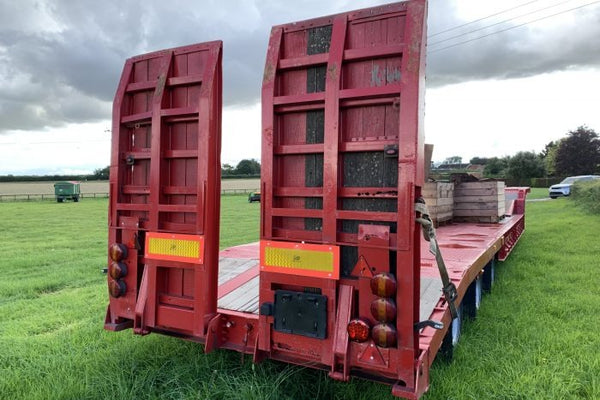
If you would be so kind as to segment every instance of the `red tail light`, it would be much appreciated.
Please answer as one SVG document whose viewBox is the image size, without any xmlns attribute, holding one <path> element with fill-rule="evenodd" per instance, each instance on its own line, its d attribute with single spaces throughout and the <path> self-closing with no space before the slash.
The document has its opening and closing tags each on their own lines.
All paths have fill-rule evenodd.
<svg viewBox="0 0 600 400">
<path fill-rule="evenodd" d="M 375 320 L 382 322 L 392 322 L 396 319 L 397 310 L 395 302 L 391 299 L 382 298 L 378 298 L 372 302 L 370 307 L 371 313 Z"/>
<path fill-rule="evenodd" d="M 397 287 L 397 282 L 394 276 L 388 273 L 379 273 L 372 278 L 370 282 L 370 286 L 373 294 L 377 296 L 384 297 L 394 297 L 396 293 Z"/>
<path fill-rule="evenodd" d="M 108 270 L 109 274 L 112 278 L 116 280 L 123 277 L 127 275 L 127 268 L 126 264 L 119 262 L 114 262 L 113 260 L 109 266 Z"/>
<path fill-rule="evenodd" d="M 118 262 L 122 260 L 127 257 L 127 247 L 124 245 L 119 243 L 115 243 L 110 246 L 109 251 L 110 258 L 114 261 Z"/>
<path fill-rule="evenodd" d="M 109 289 L 109 293 L 112 297 L 116 298 L 120 297 L 125 294 L 126 290 L 126 285 L 124 281 L 120 280 L 109 279 L 108 285 Z"/>
<path fill-rule="evenodd" d="M 349 322 L 347 327 L 347 331 L 351 340 L 359 342 L 365 342 L 369 337 L 370 332 L 370 328 L 369 324 L 365 321 L 360 319 L 354 319 Z"/>
<path fill-rule="evenodd" d="M 386 348 L 395 346 L 397 342 L 397 334 L 396 330 L 394 326 L 386 323 L 382 323 L 374 326 L 372 330 L 372 338 L 376 345 Z"/>
</svg>

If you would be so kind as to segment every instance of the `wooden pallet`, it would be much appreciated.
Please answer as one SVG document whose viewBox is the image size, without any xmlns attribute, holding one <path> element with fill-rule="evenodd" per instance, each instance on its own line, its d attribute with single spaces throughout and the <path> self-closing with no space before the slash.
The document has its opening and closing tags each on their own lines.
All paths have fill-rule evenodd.
<svg viewBox="0 0 600 400">
<path fill-rule="evenodd" d="M 505 205 L 504 182 L 500 181 L 485 181 L 483 182 L 464 182 L 456 185 L 454 193 L 454 219 L 459 221 L 478 222 L 497 222 L 503 218 L 505 214 Z"/>
<path fill-rule="evenodd" d="M 446 182 L 427 182 L 422 190 L 422 194 L 428 207 L 432 221 L 436 227 L 441 223 L 451 220 L 453 218 L 454 200 L 454 184 Z"/>
</svg>

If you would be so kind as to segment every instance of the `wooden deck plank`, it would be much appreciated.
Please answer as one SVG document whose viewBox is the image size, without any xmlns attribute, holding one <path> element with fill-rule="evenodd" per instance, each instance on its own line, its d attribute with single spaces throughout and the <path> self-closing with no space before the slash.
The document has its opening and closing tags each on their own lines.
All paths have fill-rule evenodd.
<svg viewBox="0 0 600 400">
<path fill-rule="evenodd" d="M 219 273 L 218 284 L 219 286 L 238 275 L 248 270 L 254 266 L 258 264 L 258 259 L 235 258 L 227 258 L 223 257 L 219 259 Z"/>
<path fill-rule="evenodd" d="M 247 312 L 255 314 L 258 314 L 259 280 L 259 276 L 257 276 L 218 300 L 218 307 L 224 309 L 243 312 Z"/>
<path fill-rule="evenodd" d="M 440 277 L 429 277 L 421 276 L 420 305 L 420 322 L 429 319 L 442 294 L 442 282 Z"/>
</svg>

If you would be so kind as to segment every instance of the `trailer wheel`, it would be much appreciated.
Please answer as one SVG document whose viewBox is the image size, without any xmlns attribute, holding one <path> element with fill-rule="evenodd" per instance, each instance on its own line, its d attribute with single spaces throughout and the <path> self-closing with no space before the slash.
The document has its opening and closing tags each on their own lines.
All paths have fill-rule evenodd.
<svg viewBox="0 0 600 400">
<path fill-rule="evenodd" d="M 489 293 L 491 292 L 494 283 L 495 277 L 495 266 L 496 262 L 493 258 L 486 266 L 483 271 L 483 278 L 482 285 L 484 292 Z"/>
<path fill-rule="evenodd" d="M 458 344 L 460 339 L 463 319 L 463 302 L 457 308 L 457 317 L 452 320 L 447 332 L 442 342 L 440 349 L 440 355 L 443 360 L 447 362 L 451 362 L 453 358 L 453 353 Z"/>
<path fill-rule="evenodd" d="M 58 203 L 62 203 L 63 202 L 63 198 L 60 198 L 60 197 L 56 199 Z"/>
<path fill-rule="evenodd" d="M 74 196 L 73 199 L 74 202 L 78 202 L 79 201 L 79 197 L 78 196 Z"/>
<path fill-rule="evenodd" d="M 479 275 L 469 286 L 466 292 L 462 303 L 464 304 L 464 315 L 470 319 L 475 319 L 477 315 L 477 312 L 480 307 L 482 296 L 482 279 Z"/>
</svg>

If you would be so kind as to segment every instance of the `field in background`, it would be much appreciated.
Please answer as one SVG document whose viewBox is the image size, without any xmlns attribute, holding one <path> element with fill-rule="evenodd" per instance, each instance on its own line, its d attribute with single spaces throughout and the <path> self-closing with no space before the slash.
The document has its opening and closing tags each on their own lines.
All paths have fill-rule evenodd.
<svg viewBox="0 0 600 400">
<path fill-rule="evenodd" d="M 42 181 L 40 182 L 0 182 L 0 195 L 17 194 L 47 194 L 49 195 L 54 194 L 54 182 L 50 181 Z M 82 193 L 108 193 L 108 181 L 88 181 L 86 182 L 81 182 L 80 188 Z"/>
<path fill-rule="evenodd" d="M 549 193 L 547 188 L 532 188 L 531 187 L 530 192 L 527 196 L 528 201 L 529 200 L 542 199 L 549 199 Z"/>
<path fill-rule="evenodd" d="M 12 195 L 16 194 L 29 195 L 39 194 L 50 195 L 54 194 L 54 182 L 0 182 L 0 195 Z M 223 191 L 244 190 L 257 190 L 260 186 L 260 180 L 255 178 L 253 179 L 226 179 L 222 180 L 221 187 Z M 87 181 L 81 183 L 81 192 L 85 194 L 94 193 L 108 193 L 108 181 Z"/>
<path fill-rule="evenodd" d="M 254 365 L 248 356 L 243 362 L 239 353 L 218 350 L 205 356 L 202 345 L 156 334 L 143 337 L 135 336 L 129 331 L 115 333 L 102 330 L 107 301 L 106 278 L 100 271 L 106 264 L 107 199 L 92 199 L 77 203 L 31 202 L 4 203 L 0 207 L 0 277 L 0 398 L 13 399 L 253 399 L 392 399 L 389 387 L 356 379 L 347 384 L 331 381 L 325 372 L 269 361 Z M 597 256 L 600 252 L 600 217 L 581 213 L 568 198 L 527 204 L 527 230 L 508 261 L 500 264 L 492 293 L 485 296 L 477 320 L 466 323 L 453 363 L 434 362 L 430 391 L 423 399 L 600 399 L 600 319 L 598 315 L 600 277 Z M 248 204 L 245 196 L 223 196 L 222 244 L 226 246 L 258 240 L 259 204 Z"/>
<path fill-rule="evenodd" d="M 11 194 L 54 194 L 53 182 L 0 182 L 0 195 Z M 221 183 L 222 190 L 232 190 L 236 189 L 245 190 L 257 190 L 260 186 L 260 179 L 224 179 Z M 108 181 L 89 181 L 81 183 L 81 189 L 82 193 L 108 193 Z M 547 188 L 531 188 L 532 192 L 529 198 L 539 198 L 548 197 L 548 192 Z"/>
</svg>

